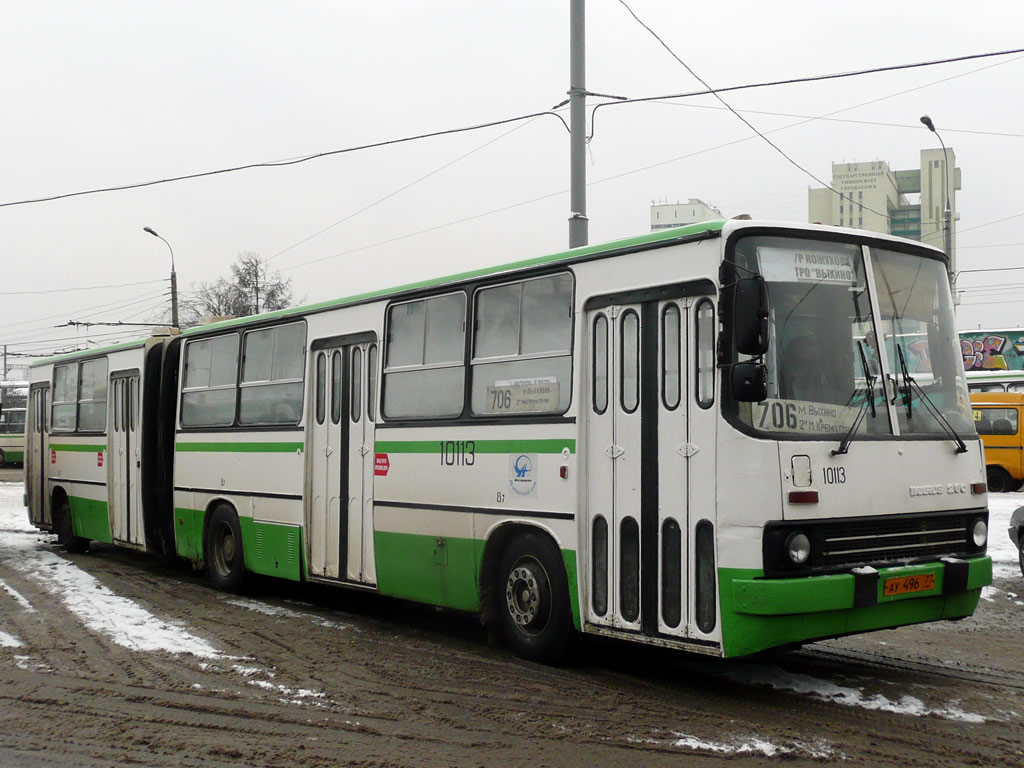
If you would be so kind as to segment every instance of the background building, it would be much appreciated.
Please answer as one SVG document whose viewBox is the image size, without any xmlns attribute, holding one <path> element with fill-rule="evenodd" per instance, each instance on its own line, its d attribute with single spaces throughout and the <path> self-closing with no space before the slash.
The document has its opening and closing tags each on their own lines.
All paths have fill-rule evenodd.
<svg viewBox="0 0 1024 768">
<path fill-rule="evenodd" d="M 651 209 L 651 231 L 723 218 L 721 212 L 716 208 L 707 204 L 699 199 L 691 198 L 685 203 L 677 203 L 673 204 L 652 202 Z"/>
<path fill-rule="evenodd" d="M 948 148 L 948 165 L 942 149 L 921 150 L 919 169 L 893 171 L 886 162 L 878 160 L 872 162 L 832 164 L 832 189 L 825 188 L 809 189 L 809 222 L 876 231 L 918 240 L 941 249 L 944 245 L 943 224 L 947 193 L 952 211 L 953 245 L 951 256 L 951 270 L 955 275 L 956 253 L 956 191 L 961 188 L 961 172 L 955 165 L 955 152 Z M 909 195 L 914 195 L 917 202 L 913 202 Z"/>
</svg>

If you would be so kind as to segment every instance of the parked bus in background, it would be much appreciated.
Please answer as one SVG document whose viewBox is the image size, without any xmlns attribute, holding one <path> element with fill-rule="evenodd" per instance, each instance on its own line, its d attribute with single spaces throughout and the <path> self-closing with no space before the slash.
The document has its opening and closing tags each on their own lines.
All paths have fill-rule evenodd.
<svg viewBox="0 0 1024 768">
<path fill-rule="evenodd" d="M 967 370 L 966 375 L 968 386 L 970 392 L 1024 392 L 1024 371 L 1010 370 Z"/>
<path fill-rule="evenodd" d="M 22 464 L 24 451 L 25 417 L 25 409 L 28 385 L 28 381 L 0 381 L 0 467 Z"/>
<path fill-rule="evenodd" d="M 985 391 L 970 394 L 975 425 L 984 447 L 988 487 L 990 492 L 1010 492 L 1018 490 L 1024 485 L 1024 420 L 1021 413 L 1024 408 L 1024 392 Z"/>
<path fill-rule="evenodd" d="M 969 404 L 943 253 L 904 239 L 825 227 L 730 220 L 707 222 L 374 293 L 189 329 L 181 335 L 43 361 L 32 367 L 28 466 L 30 518 L 76 549 L 98 540 L 175 553 L 205 567 L 216 588 L 238 592 L 252 573 L 328 584 L 480 613 L 522 657 L 547 662 L 562 658 L 574 634 L 597 634 L 726 657 L 862 631 L 971 615 L 991 577 L 984 463 Z M 929 362 L 927 377 L 909 369 L 910 337 Z"/>
</svg>

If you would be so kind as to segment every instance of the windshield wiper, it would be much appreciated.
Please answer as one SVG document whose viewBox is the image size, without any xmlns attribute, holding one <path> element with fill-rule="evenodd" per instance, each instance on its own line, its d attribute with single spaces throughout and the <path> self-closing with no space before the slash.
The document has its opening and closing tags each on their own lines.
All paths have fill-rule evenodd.
<svg viewBox="0 0 1024 768">
<path fill-rule="evenodd" d="M 956 444 L 956 454 L 967 453 L 967 446 L 924 390 L 909 373 L 901 345 L 897 344 L 896 347 L 904 383 L 901 389 L 907 411 L 908 423 L 912 416 L 912 389 L 917 392 L 926 408 Z"/>
<path fill-rule="evenodd" d="M 847 454 L 854 434 L 862 422 L 869 406 L 871 410 L 872 418 L 877 418 L 874 394 L 874 384 L 876 377 L 870 374 L 866 356 L 862 341 L 858 340 L 857 345 L 867 387 L 861 390 L 855 390 L 850 400 L 860 391 L 866 394 L 867 400 L 862 402 L 852 425 L 842 439 L 838 448 L 829 452 L 831 456 Z"/>
</svg>

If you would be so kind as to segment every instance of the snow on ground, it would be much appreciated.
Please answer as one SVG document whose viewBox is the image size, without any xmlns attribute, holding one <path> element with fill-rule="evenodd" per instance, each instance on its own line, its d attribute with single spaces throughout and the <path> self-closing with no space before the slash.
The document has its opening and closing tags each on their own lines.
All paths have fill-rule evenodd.
<svg viewBox="0 0 1024 768">
<path fill-rule="evenodd" d="M 779 690 L 809 695 L 815 698 L 843 705 L 918 717 L 932 715 L 947 719 L 973 723 L 985 722 L 985 718 L 977 714 L 963 711 L 956 702 L 937 708 L 928 708 L 921 699 L 908 695 L 903 695 L 897 701 L 880 694 L 866 695 L 863 689 L 838 685 L 830 681 L 788 671 L 776 666 L 749 664 L 726 674 L 731 679 L 742 684 L 767 686 Z"/>
<path fill-rule="evenodd" d="M 171 653 L 189 653 L 202 657 L 213 657 L 221 655 L 211 644 L 182 628 L 161 620 L 133 601 L 115 594 L 92 576 L 52 550 L 52 536 L 40 533 L 29 522 L 23 502 L 23 486 L 19 483 L 0 483 L 0 563 L 26 574 L 48 592 L 58 597 L 71 612 L 90 630 L 109 638 L 118 645 L 140 651 L 165 651 Z M 4 591 L 12 595 L 23 610 L 32 610 L 31 603 L 4 584 Z M 5 645 L 11 636 L 0 632 L 0 645 Z"/>
</svg>

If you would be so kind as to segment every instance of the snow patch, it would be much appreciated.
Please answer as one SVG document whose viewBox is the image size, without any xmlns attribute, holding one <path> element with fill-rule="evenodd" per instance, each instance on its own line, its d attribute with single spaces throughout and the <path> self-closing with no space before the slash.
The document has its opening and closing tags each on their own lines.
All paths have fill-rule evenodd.
<svg viewBox="0 0 1024 768">
<path fill-rule="evenodd" d="M 212 645 L 182 628 L 157 618 L 135 602 L 114 593 L 89 574 L 55 553 L 43 548 L 53 541 L 53 536 L 40 534 L 29 522 L 21 500 L 21 484 L 2 484 L 0 488 L 0 529 L 5 530 L 0 542 L 0 561 L 39 583 L 42 588 L 62 600 L 67 608 L 90 630 L 109 638 L 116 644 L 136 651 L 162 651 L 175 654 L 188 653 L 201 657 L 216 657 L 221 655 Z"/>
<path fill-rule="evenodd" d="M 0 630 L 0 647 L 9 648 L 14 648 L 23 647 L 24 643 L 16 637 Z"/>
<path fill-rule="evenodd" d="M 2 580 L 0 580 L 0 589 L 13 597 L 14 599 L 25 612 L 31 613 L 35 613 L 36 609 L 32 606 L 30 602 L 14 589 L 7 584 Z"/>
<path fill-rule="evenodd" d="M 251 599 L 233 598 L 224 597 L 227 603 L 236 607 L 274 617 L 296 619 L 310 621 L 320 626 L 337 629 L 350 629 L 348 625 L 322 618 L 313 614 L 297 611 L 281 606 L 277 606 Z"/>
<path fill-rule="evenodd" d="M 788 672 L 778 667 L 746 665 L 727 674 L 731 680 L 744 684 L 764 685 L 778 690 L 789 691 L 842 705 L 918 717 L 932 714 L 946 719 L 974 723 L 984 723 L 986 718 L 978 714 L 963 711 L 955 700 L 945 707 L 929 708 L 918 698 L 908 695 L 901 696 L 898 700 L 892 700 L 880 694 L 866 695 L 863 689 L 841 686 L 829 681 L 801 674 Z"/>
</svg>

